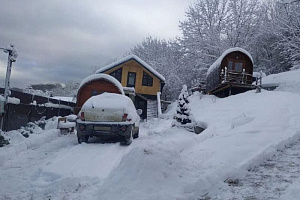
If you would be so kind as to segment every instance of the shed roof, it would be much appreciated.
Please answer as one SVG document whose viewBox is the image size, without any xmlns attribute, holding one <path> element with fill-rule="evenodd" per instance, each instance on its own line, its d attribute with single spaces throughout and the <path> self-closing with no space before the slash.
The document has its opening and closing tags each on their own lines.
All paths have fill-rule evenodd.
<svg viewBox="0 0 300 200">
<path fill-rule="evenodd" d="M 126 62 L 132 59 L 136 61 L 149 71 L 158 78 L 162 81 L 165 82 L 165 77 L 163 76 L 154 69 L 144 61 L 142 60 L 137 56 L 132 54 L 132 55 L 127 56 L 117 61 L 105 66 L 101 68 L 95 72 L 96 74 L 105 72 L 106 71 Z"/>
<path fill-rule="evenodd" d="M 228 49 L 224 52 L 223 53 L 209 68 L 207 72 L 207 76 L 208 75 L 215 69 L 220 66 L 221 63 L 225 56 L 226 56 L 230 53 L 237 51 L 241 52 L 247 55 L 250 59 L 253 64 L 253 59 L 250 53 L 244 49 L 239 47 L 233 47 L 235 48 L 230 48 Z"/>
<path fill-rule="evenodd" d="M 111 76 L 106 74 L 93 74 L 89 76 L 82 80 L 82 81 L 78 89 L 78 91 L 87 83 L 91 82 L 95 80 L 104 79 L 112 83 L 119 89 L 123 96 L 124 94 L 125 96 L 123 88 L 121 84 L 118 80 Z"/>
</svg>

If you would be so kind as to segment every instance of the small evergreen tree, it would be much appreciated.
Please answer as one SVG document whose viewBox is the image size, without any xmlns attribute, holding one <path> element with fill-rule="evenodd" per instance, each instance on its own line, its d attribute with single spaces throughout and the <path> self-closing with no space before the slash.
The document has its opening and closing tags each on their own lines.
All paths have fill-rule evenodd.
<svg viewBox="0 0 300 200">
<path fill-rule="evenodd" d="M 177 107 L 176 111 L 175 120 L 182 125 L 184 125 L 192 122 L 190 114 L 190 110 L 189 105 L 188 95 L 187 86 L 185 85 L 183 85 L 183 87 L 179 96 Z"/>
</svg>

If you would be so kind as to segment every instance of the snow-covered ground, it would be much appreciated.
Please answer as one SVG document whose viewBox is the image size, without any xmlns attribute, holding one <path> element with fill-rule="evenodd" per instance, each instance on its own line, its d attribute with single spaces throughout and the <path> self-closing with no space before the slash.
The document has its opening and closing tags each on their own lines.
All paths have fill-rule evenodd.
<svg viewBox="0 0 300 200">
<path fill-rule="evenodd" d="M 232 192 L 225 180 L 233 179 L 246 180 L 250 169 L 254 169 L 270 159 L 284 151 L 286 146 L 295 145 L 300 138 L 300 78 L 291 81 L 291 77 L 300 72 L 297 70 L 276 75 L 277 78 L 266 77 L 264 81 L 276 82 L 281 85 L 274 91 L 263 91 L 259 93 L 252 91 L 222 99 L 211 96 L 201 96 L 197 94 L 191 96 L 191 110 L 197 122 L 207 125 L 207 129 L 199 135 L 171 126 L 172 119 L 154 119 L 142 124 L 139 137 L 129 146 L 121 146 L 117 143 L 107 143 L 103 144 L 95 138 L 88 144 L 77 145 L 77 139 L 74 134 L 66 135 L 60 135 L 53 120 L 48 122 L 45 131 L 31 135 L 26 139 L 16 131 L 6 133 L 5 137 L 11 137 L 10 144 L 0 149 L 0 199 L 123 199 L 202 199 L 206 198 L 217 199 L 234 199 L 237 194 Z M 299 199 L 300 178 L 294 177 L 294 182 L 284 183 L 286 187 L 281 193 L 281 199 Z"/>
</svg>

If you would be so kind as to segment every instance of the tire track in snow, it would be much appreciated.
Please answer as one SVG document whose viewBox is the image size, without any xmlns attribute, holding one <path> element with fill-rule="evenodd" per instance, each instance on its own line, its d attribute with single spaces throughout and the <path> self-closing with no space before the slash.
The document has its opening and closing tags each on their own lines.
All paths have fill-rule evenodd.
<svg viewBox="0 0 300 200">
<path fill-rule="evenodd" d="M 265 161 L 260 165 L 249 170 L 249 172 L 243 180 L 239 180 L 238 183 L 234 184 L 230 187 L 230 194 L 226 194 L 227 199 L 234 200 L 241 199 L 250 200 L 263 199 L 265 200 L 278 199 L 284 194 L 286 189 L 297 179 L 299 178 L 300 172 L 300 141 L 298 141 L 292 145 L 286 148 L 276 155 Z"/>
</svg>

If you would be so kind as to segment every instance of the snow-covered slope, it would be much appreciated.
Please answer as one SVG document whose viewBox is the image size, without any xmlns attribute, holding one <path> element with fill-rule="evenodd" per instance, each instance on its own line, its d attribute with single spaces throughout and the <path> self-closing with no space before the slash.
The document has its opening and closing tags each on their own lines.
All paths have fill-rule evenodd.
<svg viewBox="0 0 300 200">
<path fill-rule="evenodd" d="M 247 169 L 260 163 L 275 154 L 280 150 L 300 139 L 300 96 L 296 89 L 300 87 L 300 81 L 295 76 L 293 80 L 284 76 L 294 76 L 292 72 L 278 74 L 274 79 L 267 76 L 264 80 L 276 81 L 282 78 L 281 87 L 274 91 L 263 91 L 259 93 L 252 91 L 222 99 L 211 96 L 201 96 L 197 94 L 190 97 L 191 103 L 191 111 L 197 121 L 207 124 L 207 129 L 198 135 L 176 127 L 171 127 L 171 119 L 156 119 L 143 123 L 140 130 L 140 137 L 127 147 L 121 146 L 117 143 L 110 143 L 102 144 L 96 139 L 92 139 L 90 144 L 76 144 L 76 135 L 53 137 L 43 145 L 38 145 L 34 148 L 30 147 L 11 156 L 0 164 L 0 185 L 0 198 L 23 199 L 85 199 L 90 200 L 105 199 L 202 199 L 206 196 L 216 199 L 224 199 L 230 198 L 227 193 L 225 198 L 224 191 L 228 190 L 228 185 L 223 182 L 228 178 L 243 178 L 247 173 Z M 286 199 L 296 198 L 295 191 L 300 188 L 298 181 L 286 193 Z M 0 150 L 15 149 L 14 145 L 10 144 Z M 23 141 L 18 141 L 19 146 Z"/>
<path fill-rule="evenodd" d="M 300 94 L 300 89 L 299 85 L 300 79 L 300 69 L 296 70 L 294 70 L 281 73 L 277 74 L 273 74 L 263 78 L 262 82 L 264 83 L 262 84 L 272 84 L 279 85 L 279 87 L 275 90 L 280 91 L 287 91 L 295 93 Z"/>
</svg>

